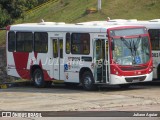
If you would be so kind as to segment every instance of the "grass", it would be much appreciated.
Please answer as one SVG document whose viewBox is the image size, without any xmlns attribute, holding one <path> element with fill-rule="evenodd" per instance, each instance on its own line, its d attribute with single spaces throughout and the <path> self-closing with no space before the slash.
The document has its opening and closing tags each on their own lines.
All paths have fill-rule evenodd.
<svg viewBox="0 0 160 120">
<path fill-rule="evenodd" d="M 40 22 L 42 18 L 46 21 L 62 22 L 71 23 L 81 22 L 99 20 L 105 20 L 108 16 L 112 19 L 131 19 L 148 20 L 153 19 L 160 18 L 160 14 L 158 14 L 160 9 L 160 1 L 158 0 L 107 0 L 102 0 L 102 10 L 92 14 L 88 14 L 86 13 L 86 9 L 91 8 L 97 8 L 97 0 L 51 0 L 50 2 L 27 12 L 26 13 L 23 19 L 20 19 L 15 22 L 15 24 L 20 23 Z M 5 43 L 5 32 L 0 32 L 0 43 L 1 45 Z"/>
</svg>

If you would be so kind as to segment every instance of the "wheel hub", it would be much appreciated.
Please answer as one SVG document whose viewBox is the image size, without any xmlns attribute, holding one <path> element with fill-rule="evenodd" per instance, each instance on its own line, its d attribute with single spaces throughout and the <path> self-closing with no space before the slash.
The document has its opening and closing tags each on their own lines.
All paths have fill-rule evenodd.
<svg viewBox="0 0 160 120">
<path fill-rule="evenodd" d="M 84 85 L 87 87 L 90 87 L 92 81 L 90 77 L 86 76 L 88 77 L 85 77 L 84 81 Z"/>
<path fill-rule="evenodd" d="M 35 76 L 35 80 L 36 84 L 40 85 L 41 81 L 42 81 L 42 77 L 40 73 L 37 73 Z"/>
</svg>

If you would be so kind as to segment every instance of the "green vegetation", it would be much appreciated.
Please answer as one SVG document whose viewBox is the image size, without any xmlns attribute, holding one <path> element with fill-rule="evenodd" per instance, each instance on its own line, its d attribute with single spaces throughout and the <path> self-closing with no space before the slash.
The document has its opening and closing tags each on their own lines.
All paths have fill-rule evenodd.
<svg viewBox="0 0 160 120">
<path fill-rule="evenodd" d="M 90 21 L 101 20 L 105 20 L 108 16 L 112 19 L 131 19 L 148 20 L 153 19 L 160 18 L 160 14 L 158 14 L 160 9 L 160 1 L 158 0 L 102 0 L 102 10 L 88 15 L 87 10 L 90 9 L 96 9 L 97 7 L 97 0 L 48 0 L 50 1 L 30 10 L 25 13 L 23 18 L 19 19 L 15 22 L 15 24 L 20 23 L 40 22 L 42 18 L 46 21 L 63 22 L 72 23 Z M 5 39 L 5 37 L 4 33 L 0 32 L 0 44 L 4 43 Z"/>
<path fill-rule="evenodd" d="M 7 26 L 5 25 L 12 24 L 15 20 L 16 19 L 24 17 L 24 15 L 25 11 L 26 11 L 35 7 L 43 3 L 49 1 L 47 0 L 1 0 L 0 3 L 0 27 Z"/>
</svg>

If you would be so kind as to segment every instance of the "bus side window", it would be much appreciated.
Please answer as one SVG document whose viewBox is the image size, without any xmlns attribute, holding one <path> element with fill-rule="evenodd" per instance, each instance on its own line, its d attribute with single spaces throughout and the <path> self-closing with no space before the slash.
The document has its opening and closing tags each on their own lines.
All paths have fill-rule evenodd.
<svg viewBox="0 0 160 120">
<path fill-rule="evenodd" d="M 148 31 L 150 35 L 151 42 L 152 46 L 152 50 L 160 50 L 160 30 L 158 29 L 149 29 Z"/>
<path fill-rule="evenodd" d="M 57 39 L 54 39 L 53 42 L 53 54 L 54 58 L 57 58 L 58 56 L 58 48 L 57 44 L 58 46 Z"/>
<path fill-rule="evenodd" d="M 34 48 L 35 52 L 42 53 L 47 53 L 48 51 L 48 33 L 46 32 L 35 32 L 34 37 L 35 38 L 34 43 Z"/>
<path fill-rule="evenodd" d="M 63 58 L 63 40 L 61 38 L 59 41 L 60 53 L 60 58 Z"/>
<path fill-rule="evenodd" d="M 33 33 L 31 32 L 17 32 L 16 35 L 16 41 L 17 39 L 16 44 L 16 50 L 19 52 L 31 52 L 33 47 Z"/>
<path fill-rule="evenodd" d="M 84 40 L 83 43 L 84 44 L 83 47 L 83 52 L 84 54 L 88 54 L 89 52 L 89 48 L 88 44 L 86 40 Z"/>
<path fill-rule="evenodd" d="M 106 42 L 106 56 L 108 59 L 108 42 Z"/>
<path fill-rule="evenodd" d="M 97 40 L 96 43 L 96 60 L 100 60 L 102 57 L 102 53 L 101 49 L 102 45 L 101 44 L 101 40 Z"/>
<path fill-rule="evenodd" d="M 66 33 L 66 54 L 70 54 L 70 33 Z"/>
<path fill-rule="evenodd" d="M 74 54 L 82 54 L 86 55 L 90 54 L 90 34 L 88 33 L 72 33 L 71 38 L 71 53 Z"/>
<path fill-rule="evenodd" d="M 16 36 L 15 32 L 12 31 L 8 33 L 8 51 L 10 52 L 14 52 L 15 50 L 15 46 Z"/>
</svg>

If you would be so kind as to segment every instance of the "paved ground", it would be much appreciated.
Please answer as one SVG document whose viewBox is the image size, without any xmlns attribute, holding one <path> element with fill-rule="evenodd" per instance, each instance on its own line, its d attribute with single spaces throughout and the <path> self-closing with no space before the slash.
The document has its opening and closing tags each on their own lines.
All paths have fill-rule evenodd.
<svg viewBox="0 0 160 120">
<path fill-rule="evenodd" d="M 73 88 L 68 88 L 64 86 L 54 86 L 50 88 L 46 88 L 40 89 L 33 86 L 25 86 L 11 87 L 7 89 L 0 89 L 0 111 L 160 111 L 160 83 L 152 83 L 152 85 L 148 84 L 139 84 L 131 86 L 131 88 L 123 90 L 116 86 L 112 87 L 110 86 L 111 87 L 100 88 L 99 90 L 90 92 L 86 91 L 84 91 L 81 87 Z"/>
</svg>

